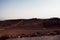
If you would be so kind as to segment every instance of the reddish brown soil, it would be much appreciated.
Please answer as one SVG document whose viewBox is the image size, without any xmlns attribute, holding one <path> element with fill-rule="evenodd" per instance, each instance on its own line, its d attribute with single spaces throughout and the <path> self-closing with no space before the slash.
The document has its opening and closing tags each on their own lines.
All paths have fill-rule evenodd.
<svg viewBox="0 0 60 40">
<path fill-rule="evenodd" d="M 24 34 L 28 35 L 38 32 L 44 35 L 45 34 L 46 35 L 50 35 L 50 33 L 54 33 L 54 31 L 58 31 L 60 35 L 60 18 L 56 18 L 46 19 L 39 19 L 33 18 L 35 19 L 22 19 L 10 20 L 0 21 L 0 37 L 3 35 L 8 35 L 9 36 L 13 35 L 14 36 Z"/>
</svg>

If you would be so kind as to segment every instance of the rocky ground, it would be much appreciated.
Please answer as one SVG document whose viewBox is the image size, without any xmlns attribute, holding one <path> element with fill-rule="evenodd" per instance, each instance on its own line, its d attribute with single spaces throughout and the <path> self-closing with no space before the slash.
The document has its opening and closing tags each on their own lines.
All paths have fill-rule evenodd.
<svg viewBox="0 0 60 40">
<path fill-rule="evenodd" d="M 60 40 L 60 35 L 57 35 L 53 36 L 47 36 L 35 37 L 26 37 L 20 38 L 16 38 L 6 39 L 9 40 Z"/>
<path fill-rule="evenodd" d="M 44 37 L 47 40 L 50 38 L 52 40 L 54 39 L 57 40 L 57 39 L 55 39 L 55 37 L 59 39 L 59 37 L 56 37 L 57 35 L 60 35 L 60 18 L 50 18 L 50 19 L 38 19 L 38 18 L 32 18 L 32 19 L 11 19 L 11 20 L 4 20 L 4 21 L 0 21 L 0 40 L 3 40 L 7 38 L 18 38 L 19 39 L 18 37 L 20 36 L 20 38 L 22 38 L 21 40 L 24 40 L 24 39 L 26 40 L 25 38 L 22 38 L 22 37 L 30 37 L 30 38 L 26 38 L 30 40 L 31 39 L 32 40 L 34 39 L 35 40 L 35 38 L 34 37 L 36 37 L 36 40 L 39 40 L 40 39 L 40 40 L 43 40 Z M 39 36 L 43 36 L 43 38 Z M 56 36 L 53 36 L 53 35 L 56 35 Z M 42 38 L 42 39 L 40 39 L 40 38 Z M 50 36 L 52 36 L 50 37 Z M 3 39 L 3 38 L 5 38 Z M 39 37 L 40 37 L 40 38 Z"/>
</svg>

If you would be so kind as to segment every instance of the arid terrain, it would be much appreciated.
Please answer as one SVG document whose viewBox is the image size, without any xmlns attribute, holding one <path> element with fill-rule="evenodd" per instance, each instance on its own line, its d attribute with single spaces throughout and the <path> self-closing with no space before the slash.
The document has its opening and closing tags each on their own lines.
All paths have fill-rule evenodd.
<svg viewBox="0 0 60 40">
<path fill-rule="evenodd" d="M 29 37 L 17 38 L 11 38 L 6 40 L 60 40 L 60 35 L 56 35 L 54 36 L 47 36 L 35 37 Z"/>
<path fill-rule="evenodd" d="M 11 38 L 12 37 L 29 37 L 39 36 L 43 36 L 47 35 L 45 36 L 54 35 L 60 35 L 60 18 L 55 18 L 43 19 L 34 18 L 30 19 L 14 19 L 8 20 L 0 21 L 0 37 L 7 36 Z"/>
</svg>

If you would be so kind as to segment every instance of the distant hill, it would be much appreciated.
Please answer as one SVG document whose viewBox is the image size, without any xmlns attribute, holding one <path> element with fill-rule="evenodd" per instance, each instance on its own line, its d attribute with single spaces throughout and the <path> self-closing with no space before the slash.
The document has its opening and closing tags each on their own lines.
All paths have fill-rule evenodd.
<svg viewBox="0 0 60 40">
<path fill-rule="evenodd" d="M 60 18 L 55 18 L 43 19 L 33 18 L 31 19 L 14 19 L 8 20 L 0 21 L 0 28 L 13 28 L 11 29 L 15 28 L 26 29 L 35 29 L 48 28 L 60 28 Z"/>
</svg>

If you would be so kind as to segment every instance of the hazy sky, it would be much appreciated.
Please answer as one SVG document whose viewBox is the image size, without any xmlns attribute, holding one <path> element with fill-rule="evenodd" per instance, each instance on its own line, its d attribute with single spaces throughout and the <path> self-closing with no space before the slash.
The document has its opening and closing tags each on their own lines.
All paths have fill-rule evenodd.
<svg viewBox="0 0 60 40">
<path fill-rule="evenodd" d="M 56 17 L 60 17 L 60 0 L 0 0 L 0 19 L 9 19 L 22 18 L 43 18 Z"/>
</svg>

